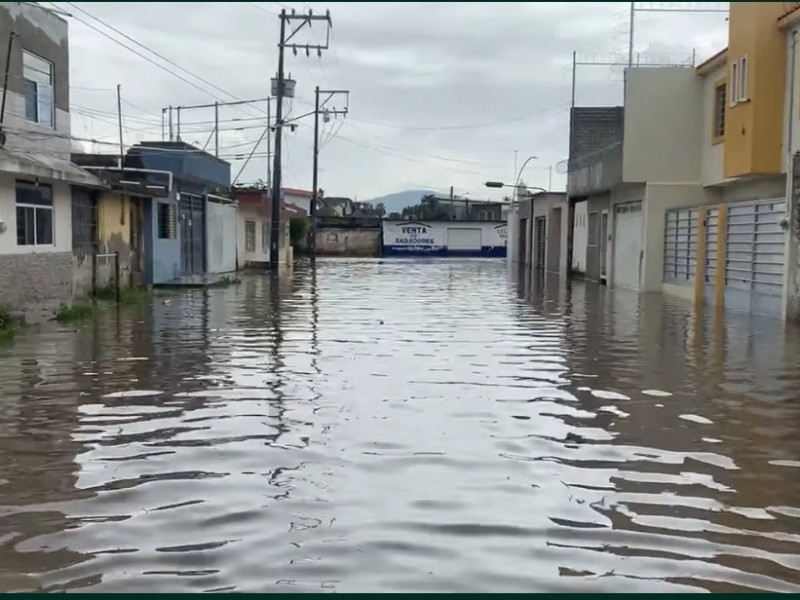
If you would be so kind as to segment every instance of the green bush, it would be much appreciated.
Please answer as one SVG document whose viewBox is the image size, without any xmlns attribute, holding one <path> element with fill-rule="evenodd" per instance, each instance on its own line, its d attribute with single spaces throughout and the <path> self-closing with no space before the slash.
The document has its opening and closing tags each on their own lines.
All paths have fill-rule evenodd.
<svg viewBox="0 0 800 600">
<path fill-rule="evenodd" d="M 56 315 L 56 320 L 63 323 L 67 323 L 82 320 L 90 317 L 94 314 L 95 310 L 94 306 L 90 304 L 78 304 L 76 305 L 61 305 L 61 306 Z"/>
<path fill-rule="evenodd" d="M 15 331 L 14 322 L 9 312 L 3 309 L 0 309 L 0 341 L 13 337 Z"/>
<path fill-rule="evenodd" d="M 305 240 L 310 224 L 307 219 L 290 219 L 290 238 L 292 245 Z"/>
</svg>

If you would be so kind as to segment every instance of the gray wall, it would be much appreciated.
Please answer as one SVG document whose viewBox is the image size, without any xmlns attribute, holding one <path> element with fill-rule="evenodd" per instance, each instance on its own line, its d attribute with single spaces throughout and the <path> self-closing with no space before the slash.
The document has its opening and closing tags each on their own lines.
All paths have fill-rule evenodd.
<svg viewBox="0 0 800 600">
<path fill-rule="evenodd" d="M 625 108 L 619 107 L 575 107 L 571 109 L 570 160 L 575 160 L 622 141 L 623 139 Z"/>
<path fill-rule="evenodd" d="M 574 107 L 571 112 L 570 151 L 568 183 L 568 191 L 571 196 L 585 195 L 607 190 L 622 181 L 622 147 L 625 123 L 625 109 L 621 107 Z"/>
<path fill-rule="evenodd" d="M 12 31 L 16 34 L 12 48 L 9 69 L 9 79 L 5 123 L 10 130 L 6 149 L 36 152 L 68 160 L 71 144 L 69 139 L 70 129 L 70 119 L 69 115 L 70 97 L 68 23 L 50 10 L 29 3 L 13 2 L 1 2 L 0 7 L 0 68 L 5 69 L 7 42 Z M 53 63 L 55 108 L 55 130 L 25 120 L 25 106 L 23 92 L 23 69 L 22 64 L 23 50 L 27 50 Z M 46 134 L 58 133 L 62 137 L 48 136 L 38 136 L 33 140 L 26 136 L 13 133 L 14 129 Z"/>
</svg>

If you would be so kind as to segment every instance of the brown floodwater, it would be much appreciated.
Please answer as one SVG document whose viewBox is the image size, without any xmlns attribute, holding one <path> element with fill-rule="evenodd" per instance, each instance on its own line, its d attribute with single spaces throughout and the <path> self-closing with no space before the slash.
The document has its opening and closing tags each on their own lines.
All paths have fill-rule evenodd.
<svg viewBox="0 0 800 600">
<path fill-rule="evenodd" d="M 737 315 L 697 314 L 684 302 L 578 284 L 570 286 L 508 274 L 503 260 L 341 261 L 303 266 L 277 283 L 266 276 L 247 276 L 238 287 L 159 296 L 147 305 L 107 311 L 89 323 L 22 332 L 11 345 L 0 346 L 0 590 L 181 591 L 800 591 L 800 339 L 773 320 Z"/>
</svg>

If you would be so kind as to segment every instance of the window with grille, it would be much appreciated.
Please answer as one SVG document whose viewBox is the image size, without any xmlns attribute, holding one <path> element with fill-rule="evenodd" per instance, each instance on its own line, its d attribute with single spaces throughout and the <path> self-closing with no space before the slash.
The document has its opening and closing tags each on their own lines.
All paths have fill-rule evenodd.
<svg viewBox="0 0 800 600">
<path fill-rule="evenodd" d="M 85 253 L 93 251 L 96 243 L 97 227 L 97 205 L 94 196 L 89 191 L 75 188 L 72 194 L 72 234 L 73 250 Z"/>
<path fill-rule="evenodd" d="M 727 83 L 724 82 L 716 86 L 714 98 L 714 118 L 712 136 L 715 141 L 719 141 L 724 137 L 725 133 L 726 108 L 727 104 Z"/>
<path fill-rule="evenodd" d="M 255 252 L 256 248 L 256 223 L 253 221 L 245 221 L 245 252 Z"/>
<path fill-rule="evenodd" d="M 159 239 L 176 239 L 176 208 L 174 204 L 158 202 L 158 235 Z"/>
<path fill-rule="evenodd" d="M 261 227 L 262 239 L 262 251 L 266 252 L 270 246 L 269 240 L 270 234 L 270 228 L 269 223 L 263 222 Z"/>
<path fill-rule="evenodd" d="M 18 246 L 54 246 L 54 215 L 52 191 L 51 186 L 19 181 L 16 184 L 16 202 L 17 242 Z"/>
</svg>

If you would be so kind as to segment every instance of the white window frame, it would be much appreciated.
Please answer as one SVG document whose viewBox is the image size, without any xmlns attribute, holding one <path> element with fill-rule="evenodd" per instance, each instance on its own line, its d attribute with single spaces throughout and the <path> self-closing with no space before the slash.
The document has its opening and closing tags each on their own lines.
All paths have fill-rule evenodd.
<svg viewBox="0 0 800 600">
<path fill-rule="evenodd" d="M 34 240 L 34 244 L 20 244 L 17 231 L 17 247 L 24 248 L 28 248 L 33 250 L 40 249 L 51 249 L 56 247 L 56 226 L 54 204 L 54 191 L 52 186 L 47 186 L 50 190 L 50 205 L 36 204 L 20 202 L 16 199 L 17 191 L 21 185 L 26 186 L 33 185 L 25 181 L 17 181 L 15 184 L 15 217 L 17 220 L 17 229 L 19 226 L 17 209 L 32 209 L 34 221 L 33 230 Z M 51 233 L 51 243 L 47 244 L 42 244 L 38 243 L 38 211 L 50 211 Z"/>
<path fill-rule="evenodd" d="M 749 64 L 747 55 L 744 55 L 731 64 L 730 85 L 728 91 L 730 95 L 730 105 L 733 106 L 749 101 L 748 92 L 749 78 L 748 76 Z"/>
<path fill-rule="evenodd" d="M 23 50 L 23 76 L 24 82 L 35 86 L 36 91 L 35 95 L 36 115 L 34 119 L 29 118 L 27 112 L 27 97 L 24 93 L 26 103 L 25 114 L 26 120 L 48 128 L 55 129 L 55 86 L 54 63 L 28 50 Z M 39 61 L 47 65 L 49 73 L 26 65 L 26 57 L 30 57 L 35 61 Z M 48 84 L 32 78 L 37 73 L 50 80 Z M 48 119 L 43 119 L 43 114 L 47 114 Z M 42 100 L 49 97 L 49 101 L 45 105 L 46 100 Z"/>
<path fill-rule="evenodd" d="M 270 247 L 269 239 L 270 235 L 270 224 L 265 221 L 261 221 L 261 238 L 262 252 L 266 253 Z"/>
</svg>

